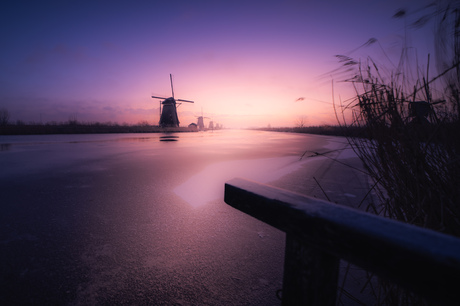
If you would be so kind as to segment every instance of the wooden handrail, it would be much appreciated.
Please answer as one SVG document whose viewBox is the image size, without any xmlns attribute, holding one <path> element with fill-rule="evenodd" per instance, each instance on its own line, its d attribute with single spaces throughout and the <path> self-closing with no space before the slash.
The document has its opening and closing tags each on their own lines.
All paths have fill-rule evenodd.
<svg viewBox="0 0 460 306">
<path fill-rule="evenodd" d="M 460 299 L 460 239 L 455 237 L 377 216 L 314 198 L 301 195 L 277 188 L 242 179 L 236 178 L 225 183 L 225 202 L 230 205 L 286 233 L 286 249 L 283 284 L 283 305 L 298 304 L 325 305 L 324 297 L 328 296 L 330 300 L 326 304 L 334 304 L 337 287 L 338 263 L 340 258 L 346 260 L 393 282 L 430 300 L 447 304 L 457 304 Z"/>
</svg>

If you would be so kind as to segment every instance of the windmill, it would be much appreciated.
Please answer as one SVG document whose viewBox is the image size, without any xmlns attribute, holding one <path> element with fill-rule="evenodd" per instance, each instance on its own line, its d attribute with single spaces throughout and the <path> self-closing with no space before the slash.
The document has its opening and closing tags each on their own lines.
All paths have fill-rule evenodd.
<svg viewBox="0 0 460 306">
<path fill-rule="evenodd" d="M 205 117 L 203 115 L 203 109 L 202 112 L 201 116 L 197 116 L 197 125 L 199 130 L 203 130 L 205 129 L 204 120 L 206 118 L 206 119 L 210 119 L 209 117 Z"/>
<path fill-rule="evenodd" d="M 194 103 L 193 101 L 180 99 L 175 99 L 174 94 L 172 76 L 170 73 L 171 90 L 172 92 L 172 97 L 166 98 L 164 97 L 152 96 L 152 98 L 157 99 L 161 99 L 164 101 L 160 101 L 160 118 L 159 123 L 160 127 L 179 127 L 179 120 L 177 114 L 177 107 L 182 104 L 176 102 L 181 102 Z"/>
</svg>

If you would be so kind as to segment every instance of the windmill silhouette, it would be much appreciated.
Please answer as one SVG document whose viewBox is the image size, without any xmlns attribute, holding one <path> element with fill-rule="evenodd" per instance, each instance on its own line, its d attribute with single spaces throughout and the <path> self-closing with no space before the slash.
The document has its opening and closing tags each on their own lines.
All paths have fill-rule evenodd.
<svg viewBox="0 0 460 306">
<path fill-rule="evenodd" d="M 203 130 L 205 129 L 204 120 L 205 119 L 211 119 L 208 117 L 204 117 L 203 114 L 203 109 L 202 112 L 201 116 L 197 116 L 197 126 L 199 130 Z"/>
<path fill-rule="evenodd" d="M 157 99 L 161 99 L 164 101 L 160 101 L 160 118 L 159 123 L 160 127 L 179 127 L 179 121 L 177 113 L 177 107 L 182 104 L 176 102 L 181 102 L 194 103 L 194 101 L 187 100 L 181 99 L 175 99 L 174 97 L 173 82 L 171 73 L 170 75 L 170 81 L 171 85 L 172 97 L 166 98 L 164 97 L 152 96 L 152 98 Z"/>
</svg>

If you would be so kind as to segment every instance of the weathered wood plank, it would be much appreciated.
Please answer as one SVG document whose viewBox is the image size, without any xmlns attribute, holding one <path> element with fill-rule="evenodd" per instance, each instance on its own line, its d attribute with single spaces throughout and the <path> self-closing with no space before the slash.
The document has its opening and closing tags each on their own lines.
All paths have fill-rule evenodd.
<svg viewBox="0 0 460 306">
<path fill-rule="evenodd" d="M 225 202 L 230 205 L 260 220 L 285 232 L 298 240 L 371 271 L 429 299 L 446 304 L 457 303 L 460 299 L 460 243 L 460 239 L 362 212 L 334 204 L 243 179 L 233 179 L 225 184 Z"/>
</svg>

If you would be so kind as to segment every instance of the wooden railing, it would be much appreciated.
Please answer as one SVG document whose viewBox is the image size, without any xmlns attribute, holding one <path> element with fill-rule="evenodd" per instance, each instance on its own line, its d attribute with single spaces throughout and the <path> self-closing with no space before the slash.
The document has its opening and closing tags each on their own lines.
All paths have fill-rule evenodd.
<svg viewBox="0 0 460 306">
<path fill-rule="evenodd" d="M 232 179 L 225 184 L 225 202 L 230 205 L 286 233 L 286 244 L 282 296 L 282 305 L 332 305 L 336 303 L 339 262 L 342 259 L 368 270 L 436 303 L 443 305 L 460 303 L 460 239 L 450 236 L 387 219 L 335 204 L 242 179 Z"/>
</svg>

